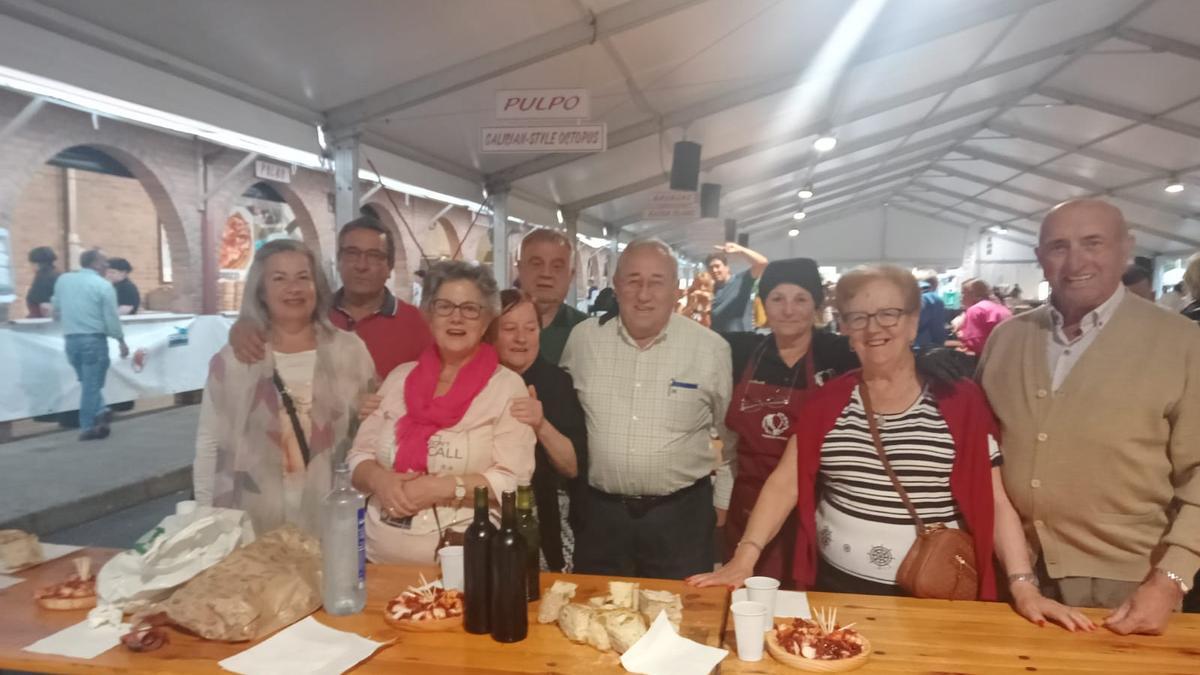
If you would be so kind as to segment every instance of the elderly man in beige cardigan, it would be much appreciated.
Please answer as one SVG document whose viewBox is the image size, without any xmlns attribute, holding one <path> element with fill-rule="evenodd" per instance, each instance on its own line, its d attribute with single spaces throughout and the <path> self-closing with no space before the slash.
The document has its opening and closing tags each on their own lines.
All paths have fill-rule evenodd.
<svg viewBox="0 0 1200 675">
<path fill-rule="evenodd" d="M 1049 304 L 1001 324 L 991 336 L 980 364 L 980 378 L 1002 427 L 1005 487 L 1022 518 L 1030 545 L 1040 558 L 1039 578 L 1010 580 L 1042 584 L 1044 592 L 1070 605 L 1113 608 L 1104 625 L 1119 634 L 1164 632 L 1170 613 L 1178 608 L 1200 564 L 1200 332 L 1192 323 L 1124 290 L 1120 279 L 1132 252 L 1133 240 L 1120 209 L 1100 200 L 1074 200 L 1055 206 L 1042 223 L 1036 255 L 1052 290 Z"/>
</svg>

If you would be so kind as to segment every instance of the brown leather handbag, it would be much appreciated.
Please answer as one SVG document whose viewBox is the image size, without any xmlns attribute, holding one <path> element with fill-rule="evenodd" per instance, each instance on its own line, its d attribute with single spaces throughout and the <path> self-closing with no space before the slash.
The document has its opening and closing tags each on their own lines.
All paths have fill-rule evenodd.
<svg viewBox="0 0 1200 675">
<path fill-rule="evenodd" d="M 921 519 L 887 458 L 865 381 L 859 388 L 874 445 L 884 469 L 917 527 L 917 538 L 898 569 L 896 577 L 897 585 L 908 594 L 916 598 L 962 600 L 974 600 L 978 598 L 978 574 L 975 563 L 974 543 L 971 535 L 960 529 L 948 527 L 941 523 L 925 525 Z"/>
</svg>

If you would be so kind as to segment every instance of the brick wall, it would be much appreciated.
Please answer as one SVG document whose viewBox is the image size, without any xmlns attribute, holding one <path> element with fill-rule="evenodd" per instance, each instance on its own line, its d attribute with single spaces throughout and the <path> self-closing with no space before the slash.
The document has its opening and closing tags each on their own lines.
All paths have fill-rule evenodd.
<svg viewBox="0 0 1200 675">
<path fill-rule="evenodd" d="M 39 246 L 50 246 L 58 256 L 57 269 L 63 270 L 66 256 L 63 232 L 63 169 L 44 164 L 28 184 L 17 203 L 13 216 L 14 225 L 10 230 L 12 253 L 13 281 L 17 299 L 10 309 L 10 318 L 23 318 L 27 316 L 25 296 L 34 277 L 34 266 L 26 261 L 30 250 Z"/>
<path fill-rule="evenodd" d="M 75 230 L 84 249 L 99 246 L 109 257 L 126 257 L 134 268 L 131 277 L 143 296 L 160 286 L 159 239 L 157 211 L 147 192 L 136 179 L 74 170 L 77 221 Z"/>
</svg>

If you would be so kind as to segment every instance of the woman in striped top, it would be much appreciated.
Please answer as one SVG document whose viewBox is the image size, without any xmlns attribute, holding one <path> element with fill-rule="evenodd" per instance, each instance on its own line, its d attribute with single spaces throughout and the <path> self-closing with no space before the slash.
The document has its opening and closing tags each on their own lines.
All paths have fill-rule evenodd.
<svg viewBox="0 0 1200 675">
<path fill-rule="evenodd" d="M 995 599 L 992 548 L 1009 575 L 1009 589 L 1017 612 L 1040 625 L 1048 619 L 1073 630 L 1094 628 L 1089 619 L 1077 610 L 1043 597 L 1038 587 L 1018 517 L 1005 492 L 997 468 L 1001 460 L 992 415 L 982 391 L 970 381 L 945 382 L 919 374 L 911 346 L 916 335 L 921 293 L 912 274 L 894 266 L 881 266 L 856 269 L 838 280 L 836 303 L 852 347 L 863 367 L 825 385 L 808 401 L 780 463 L 765 484 L 734 556 L 720 571 L 691 578 L 696 585 L 739 585 L 752 573 L 763 543 L 772 539 L 794 508 L 798 522 L 795 576 L 800 585 L 835 592 L 899 594 L 895 573 L 916 538 L 916 524 L 889 480 L 873 444 L 863 404 L 863 389 L 869 394 L 887 456 L 922 520 L 966 529 L 974 538 L 980 599 Z"/>
</svg>

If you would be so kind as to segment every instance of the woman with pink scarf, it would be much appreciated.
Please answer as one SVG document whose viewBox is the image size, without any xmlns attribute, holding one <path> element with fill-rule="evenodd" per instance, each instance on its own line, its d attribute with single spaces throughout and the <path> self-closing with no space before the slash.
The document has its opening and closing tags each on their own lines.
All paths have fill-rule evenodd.
<svg viewBox="0 0 1200 675">
<path fill-rule="evenodd" d="M 348 458 L 355 487 L 368 495 L 366 523 L 367 557 L 375 563 L 431 564 L 440 541 L 457 541 L 473 517 L 472 497 L 475 486 L 486 486 L 495 507 L 501 494 L 529 481 L 534 467 L 535 437 L 531 428 L 515 419 L 509 411 L 512 401 L 530 396 L 521 377 L 500 365 L 495 348 L 481 341 L 498 308 L 498 286 L 486 268 L 459 261 L 436 263 L 428 272 L 423 293 L 423 308 L 436 342 L 414 362 L 403 364 L 390 373 L 378 392 L 382 403 L 363 422 Z"/>
</svg>

